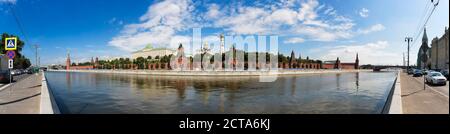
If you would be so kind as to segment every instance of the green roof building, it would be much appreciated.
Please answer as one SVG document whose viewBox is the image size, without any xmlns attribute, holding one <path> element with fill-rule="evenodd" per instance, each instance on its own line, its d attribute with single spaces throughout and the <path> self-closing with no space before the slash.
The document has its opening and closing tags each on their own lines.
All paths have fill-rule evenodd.
<svg viewBox="0 0 450 134">
<path fill-rule="evenodd" d="M 166 48 L 155 48 L 150 44 L 144 48 L 140 50 L 133 52 L 132 53 L 132 58 L 135 59 L 139 57 L 141 57 L 148 58 L 146 57 L 151 56 L 153 58 L 157 57 L 157 56 L 161 57 L 167 55 L 175 54 L 176 52 L 175 50 Z"/>
</svg>

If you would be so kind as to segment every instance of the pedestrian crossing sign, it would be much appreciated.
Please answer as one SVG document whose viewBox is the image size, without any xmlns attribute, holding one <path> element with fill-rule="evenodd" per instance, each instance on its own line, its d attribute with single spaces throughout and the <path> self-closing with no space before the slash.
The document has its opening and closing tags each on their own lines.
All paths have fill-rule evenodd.
<svg viewBox="0 0 450 134">
<path fill-rule="evenodd" d="M 16 50 L 17 48 L 17 38 L 15 37 L 11 37 L 13 38 L 6 38 L 5 41 L 5 50 Z"/>
</svg>

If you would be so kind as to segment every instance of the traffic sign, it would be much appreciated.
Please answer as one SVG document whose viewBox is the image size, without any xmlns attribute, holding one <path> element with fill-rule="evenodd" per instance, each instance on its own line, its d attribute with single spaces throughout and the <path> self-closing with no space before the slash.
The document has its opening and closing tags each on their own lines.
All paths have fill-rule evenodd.
<svg viewBox="0 0 450 134">
<path fill-rule="evenodd" d="M 13 37 L 9 38 L 5 38 L 5 50 L 16 50 L 17 48 L 17 37 Z"/>
<path fill-rule="evenodd" d="M 16 55 L 15 51 L 9 50 L 10 51 L 6 51 L 8 52 L 6 53 L 9 59 L 14 59 L 15 55 Z"/>
<path fill-rule="evenodd" d="M 13 59 L 9 59 L 8 62 L 8 67 L 9 69 L 13 69 Z"/>
</svg>

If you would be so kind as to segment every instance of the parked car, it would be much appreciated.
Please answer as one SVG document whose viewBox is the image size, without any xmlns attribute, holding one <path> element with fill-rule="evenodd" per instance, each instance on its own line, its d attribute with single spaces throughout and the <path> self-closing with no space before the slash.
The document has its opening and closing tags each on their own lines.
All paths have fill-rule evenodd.
<svg viewBox="0 0 450 134">
<path fill-rule="evenodd" d="M 408 75 L 412 75 L 414 73 L 414 69 L 410 68 L 408 70 L 407 68 L 407 73 Z"/>
<path fill-rule="evenodd" d="M 414 69 L 413 77 L 421 77 L 423 74 L 421 70 L 416 69 L 415 71 Z"/>
<path fill-rule="evenodd" d="M 29 74 L 32 74 L 33 72 L 31 68 L 25 70 L 28 70 L 26 71 L 28 75 Z"/>
<path fill-rule="evenodd" d="M 10 76 L 11 72 L 9 68 L 8 67 L 8 57 L 6 55 L 2 54 L 0 54 L 0 82 L 8 83 L 10 82 L 10 78 L 14 78 Z"/>
<path fill-rule="evenodd" d="M 424 69 L 420 70 L 422 71 L 422 75 L 427 75 L 428 74 L 428 70 Z"/>
<path fill-rule="evenodd" d="M 24 69 L 19 69 L 20 74 L 25 74 L 26 73 Z"/>
<path fill-rule="evenodd" d="M 16 75 L 20 75 L 20 71 L 18 70 L 12 70 L 11 73 L 11 75 L 16 76 Z"/>
<path fill-rule="evenodd" d="M 13 70 L 9 73 L 14 76 L 15 75 L 17 75 L 17 72 Z"/>
<path fill-rule="evenodd" d="M 425 82 L 430 84 L 433 85 L 446 85 L 446 83 L 447 79 L 439 72 L 429 72 L 425 77 Z"/>
<path fill-rule="evenodd" d="M 425 75 L 430 73 L 433 72 L 438 72 L 434 70 L 427 70 L 426 72 L 425 70 Z"/>
<path fill-rule="evenodd" d="M 443 76 L 444 74 L 444 78 L 445 76 L 448 81 L 449 77 L 449 70 L 441 70 L 440 72 Z"/>
<path fill-rule="evenodd" d="M 24 69 L 23 72 L 23 74 L 28 74 L 29 70 L 28 69 Z"/>
</svg>

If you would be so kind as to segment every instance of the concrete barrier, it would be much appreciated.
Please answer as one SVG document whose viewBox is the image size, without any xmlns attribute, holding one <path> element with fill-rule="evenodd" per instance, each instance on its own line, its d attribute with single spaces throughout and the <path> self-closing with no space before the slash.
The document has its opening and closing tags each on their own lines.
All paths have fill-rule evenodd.
<svg viewBox="0 0 450 134">
<path fill-rule="evenodd" d="M 401 71 L 400 70 L 397 74 L 397 78 L 396 78 L 392 88 L 390 91 L 387 101 L 383 109 L 383 114 L 403 114 L 402 106 L 401 93 L 401 79 L 400 75 Z"/>
<path fill-rule="evenodd" d="M 47 81 L 44 72 L 42 74 L 41 95 L 40 102 L 40 114 L 60 114 L 60 112 L 53 95 L 51 89 L 50 91 L 47 85 Z"/>
</svg>

